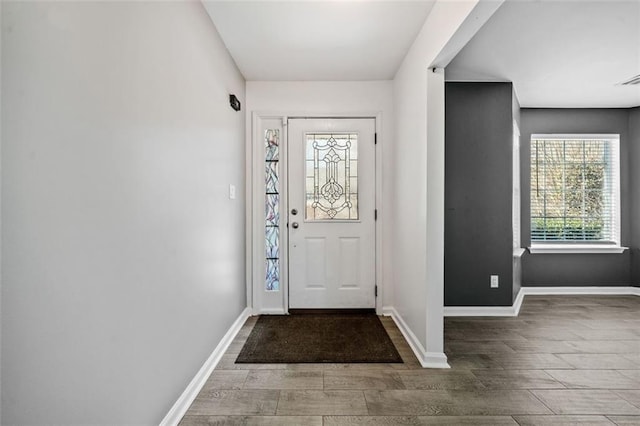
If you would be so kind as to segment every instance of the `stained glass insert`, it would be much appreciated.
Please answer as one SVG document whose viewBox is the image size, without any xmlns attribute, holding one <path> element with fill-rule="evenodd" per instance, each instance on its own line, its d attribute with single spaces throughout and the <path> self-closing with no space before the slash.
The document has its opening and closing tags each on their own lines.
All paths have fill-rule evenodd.
<svg viewBox="0 0 640 426">
<path fill-rule="evenodd" d="M 279 244 L 278 246 L 279 238 L 279 228 L 274 226 L 267 226 L 265 230 L 266 250 L 266 259 L 279 259 Z"/>
<path fill-rule="evenodd" d="M 278 194 L 278 184 L 279 186 L 278 177 L 278 167 L 279 161 L 268 161 L 265 168 L 266 170 L 266 194 Z"/>
<path fill-rule="evenodd" d="M 272 130 L 267 130 L 265 133 L 266 155 L 266 161 L 279 161 L 279 129 L 274 129 Z"/>
<path fill-rule="evenodd" d="M 305 216 L 306 220 L 358 220 L 357 155 L 357 134 L 351 133 L 306 134 L 306 146 L 305 171 L 306 203 Z"/>
<path fill-rule="evenodd" d="M 266 259 L 266 291 L 278 291 L 279 289 L 280 280 L 279 259 Z"/>
<path fill-rule="evenodd" d="M 265 206 L 266 210 L 265 221 L 265 225 L 268 226 L 279 227 L 279 194 L 266 194 L 266 201 Z"/>
<path fill-rule="evenodd" d="M 267 291 L 279 291 L 280 281 L 279 242 L 279 228 L 280 224 L 279 209 L 279 129 L 270 129 L 265 131 L 265 273 L 265 287 Z"/>
</svg>

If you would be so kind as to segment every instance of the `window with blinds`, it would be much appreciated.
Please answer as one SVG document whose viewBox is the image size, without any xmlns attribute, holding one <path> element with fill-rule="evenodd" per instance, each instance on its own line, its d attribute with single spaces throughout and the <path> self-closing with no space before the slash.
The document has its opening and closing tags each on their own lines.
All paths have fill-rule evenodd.
<svg viewBox="0 0 640 426">
<path fill-rule="evenodd" d="M 532 244 L 538 243 L 551 244 L 620 244 L 620 229 L 619 150 L 619 135 L 531 135 L 531 236 Z"/>
</svg>

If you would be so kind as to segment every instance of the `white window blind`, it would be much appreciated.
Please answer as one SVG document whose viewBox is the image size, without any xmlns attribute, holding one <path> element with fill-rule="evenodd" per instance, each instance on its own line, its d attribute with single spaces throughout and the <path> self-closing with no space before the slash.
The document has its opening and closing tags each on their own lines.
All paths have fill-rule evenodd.
<svg viewBox="0 0 640 426">
<path fill-rule="evenodd" d="M 584 244 L 620 244 L 619 135 L 531 135 L 531 238 L 533 246 L 537 243 Z"/>
</svg>

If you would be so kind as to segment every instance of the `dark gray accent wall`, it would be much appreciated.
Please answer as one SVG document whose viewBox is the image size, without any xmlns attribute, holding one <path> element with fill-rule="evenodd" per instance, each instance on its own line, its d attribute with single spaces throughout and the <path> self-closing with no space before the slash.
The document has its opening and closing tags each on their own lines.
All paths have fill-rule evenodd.
<svg viewBox="0 0 640 426">
<path fill-rule="evenodd" d="M 513 114 L 512 83 L 454 83 L 450 82 L 445 85 L 445 112 L 446 116 L 445 139 L 445 306 L 508 306 L 512 305 L 513 269 L 512 230 L 512 168 Z M 499 275 L 499 289 L 490 288 L 490 275 Z"/>
<path fill-rule="evenodd" d="M 628 128 L 629 126 L 629 162 L 636 166 L 630 167 L 631 195 L 631 218 L 630 222 L 631 232 L 631 259 L 632 265 L 631 284 L 635 286 L 640 286 L 640 220 L 636 219 L 640 217 L 640 106 L 629 110 Z"/>
<path fill-rule="evenodd" d="M 521 184 L 522 206 L 522 246 L 530 246 L 530 144 L 531 134 L 542 133 L 620 133 L 621 230 L 622 244 L 628 247 L 631 243 L 630 214 L 631 205 L 630 200 L 629 151 L 630 142 L 628 109 L 532 109 L 522 108 L 521 113 Z M 629 285 L 631 280 L 631 254 L 628 250 L 621 254 L 526 254 L 523 258 L 523 286 L 610 286 Z"/>
<path fill-rule="evenodd" d="M 630 271 L 631 265 L 629 251 L 621 254 L 526 254 L 523 258 L 523 286 L 528 287 L 541 286 L 545 287 L 564 286 L 625 286 L 630 285 Z"/>
</svg>

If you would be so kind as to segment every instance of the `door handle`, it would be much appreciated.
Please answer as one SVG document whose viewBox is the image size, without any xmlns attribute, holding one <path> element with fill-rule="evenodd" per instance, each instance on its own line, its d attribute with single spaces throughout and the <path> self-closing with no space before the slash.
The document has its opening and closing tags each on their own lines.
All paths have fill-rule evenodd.
<svg viewBox="0 0 640 426">
<path fill-rule="evenodd" d="M 297 222 L 293 222 L 292 225 L 293 228 L 296 229 L 300 226 L 299 225 Z"/>
</svg>

